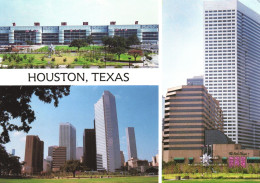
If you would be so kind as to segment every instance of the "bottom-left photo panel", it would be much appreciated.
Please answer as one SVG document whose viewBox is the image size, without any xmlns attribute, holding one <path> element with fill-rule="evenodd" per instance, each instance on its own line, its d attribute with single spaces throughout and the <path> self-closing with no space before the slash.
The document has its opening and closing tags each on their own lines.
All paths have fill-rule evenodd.
<svg viewBox="0 0 260 183">
<path fill-rule="evenodd" d="M 124 182 L 135 183 L 148 183 L 158 182 L 159 154 L 158 121 L 158 86 L 103 86 L 0 86 L 0 183 L 70 183 L 93 182 L 120 183 Z"/>
</svg>

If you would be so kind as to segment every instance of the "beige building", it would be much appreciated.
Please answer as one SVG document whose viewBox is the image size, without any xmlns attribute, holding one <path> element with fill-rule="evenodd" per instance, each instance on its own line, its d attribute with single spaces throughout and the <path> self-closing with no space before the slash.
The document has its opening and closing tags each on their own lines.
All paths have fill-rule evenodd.
<svg viewBox="0 0 260 183">
<path fill-rule="evenodd" d="M 52 166 L 52 171 L 59 171 L 62 165 L 63 166 L 65 164 L 66 160 L 66 147 L 55 147 L 53 150 L 53 155 L 52 159 L 53 157 Z"/>
<path fill-rule="evenodd" d="M 168 89 L 167 94 L 165 98 L 165 110 L 163 131 L 163 161 L 167 162 L 172 160 L 179 161 L 184 161 L 186 156 L 190 162 L 199 162 L 202 154 L 203 148 L 205 145 L 205 130 L 216 130 L 223 131 L 223 120 L 222 111 L 219 106 L 219 102 L 212 97 L 204 86 L 200 85 L 195 86 L 184 86 L 176 87 Z M 192 154 L 190 153 L 192 150 Z"/>
</svg>

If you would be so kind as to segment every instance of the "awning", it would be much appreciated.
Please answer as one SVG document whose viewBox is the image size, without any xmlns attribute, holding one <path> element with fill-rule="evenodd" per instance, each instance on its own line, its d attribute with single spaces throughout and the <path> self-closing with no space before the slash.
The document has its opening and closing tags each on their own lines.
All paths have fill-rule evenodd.
<svg viewBox="0 0 260 183">
<path fill-rule="evenodd" d="M 227 157 L 222 157 L 222 160 L 227 160 Z"/>
<path fill-rule="evenodd" d="M 260 157 L 247 157 L 247 160 L 260 160 Z"/>
<path fill-rule="evenodd" d="M 175 158 L 173 159 L 175 160 L 184 160 L 184 157 L 177 157 Z"/>
<path fill-rule="evenodd" d="M 191 160 L 195 159 L 192 157 L 187 158 L 190 160 Z"/>
</svg>

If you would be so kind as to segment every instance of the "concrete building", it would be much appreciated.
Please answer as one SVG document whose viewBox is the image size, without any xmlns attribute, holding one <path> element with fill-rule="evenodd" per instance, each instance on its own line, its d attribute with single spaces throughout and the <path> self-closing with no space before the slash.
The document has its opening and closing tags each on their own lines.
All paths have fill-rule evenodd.
<svg viewBox="0 0 260 183">
<path fill-rule="evenodd" d="M 59 146 L 62 147 L 66 147 L 67 153 L 66 151 L 66 156 L 67 156 L 66 160 L 76 160 L 76 130 L 74 126 L 72 124 L 68 123 L 62 123 L 60 124 L 59 133 Z"/>
<path fill-rule="evenodd" d="M 260 44 L 260 15 L 244 5 L 236 0 L 226 0 L 224 1 L 210 1 L 204 3 L 204 26 L 205 60 L 205 72 L 204 76 L 205 86 L 213 97 L 218 100 L 223 111 L 224 121 L 224 132 L 229 137 L 237 144 L 241 144 L 243 148 L 252 148 L 250 149 L 260 148 L 260 95 L 259 91 L 260 85 L 259 79 L 260 75 L 259 71 L 260 67 L 260 54 L 259 50 Z"/>
<path fill-rule="evenodd" d="M 40 140 L 38 136 L 31 135 L 27 135 L 26 137 L 25 156 L 24 160 L 25 162 L 24 168 L 24 172 L 30 174 L 36 174 L 40 173 L 43 169 L 43 158 L 44 142 Z"/>
<path fill-rule="evenodd" d="M 34 26 L 16 26 L 15 22 L 12 26 L 0 26 L 0 44 L 4 45 L 11 44 L 26 44 L 28 41 L 33 44 L 70 44 L 71 41 L 77 39 L 86 39 L 86 37 L 92 35 L 94 43 L 101 43 L 104 36 L 108 36 L 112 37 L 115 36 L 119 36 L 127 38 L 132 35 L 136 35 L 142 43 L 158 43 L 158 37 L 159 26 L 155 24 L 156 25 L 140 25 L 137 20 L 134 25 L 116 25 L 116 22 L 111 22 L 110 25 L 96 26 L 88 25 L 88 22 L 83 22 L 83 25 L 67 25 L 67 22 L 62 22 L 60 26 L 40 26 L 39 22 L 34 23 Z"/>
<path fill-rule="evenodd" d="M 203 85 L 203 80 L 204 76 L 195 76 L 192 78 L 188 78 L 187 81 L 187 85 Z"/>
<path fill-rule="evenodd" d="M 67 152 L 66 147 L 54 147 L 53 150 L 52 165 L 52 171 L 59 171 L 61 166 L 63 166 L 64 165 L 66 161 L 66 156 L 67 158 L 66 154 Z"/>
<path fill-rule="evenodd" d="M 135 159 L 139 159 L 137 158 L 137 154 L 136 141 L 134 127 L 129 127 L 127 128 L 126 129 L 127 144 L 128 146 L 128 158 L 129 160 L 133 158 Z"/>
<path fill-rule="evenodd" d="M 96 149 L 96 140 L 95 129 L 86 129 L 84 130 L 83 141 L 83 161 L 84 165 L 91 169 L 92 170 L 97 170 L 97 166 Z"/>
<path fill-rule="evenodd" d="M 163 161 L 167 162 L 183 156 L 187 153 L 188 155 L 191 149 L 193 153 L 193 157 L 201 157 L 202 148 L 205 144 L 205 130 L 214 130 L 216 129 L 222 131 L 223 129 L 223 118 L 221 109 L 217 100 L 216 100 L 209 94 L 204 86 L 200 86 L 184 86 L 176 87 L 168 89 L 167 94 L 165 100 L 165 111 L 163 143 Z"/>
<path fill-rule="evenodd" d="M 152 166 L 157 166 L 158 168 L 159 164 L 159 154 L 157 154 L 157 155 L 152 157 Z"/>
<path fill-rule="evenodd" d="M 121 166 L 123 167 L 125 163 L 125 161 L 124 152 L 122 151 L 120 151 L 121 161 Z"/>
<path fill-rule="evenodd" d="M 104 91 L 102 96 L 94 106 L 95 112 L 95 130 L 96 134 L 97 166 L 97 170 L 105 170 L 109 172 L 115 172 L 115 170 L 120 168 L 121 166 L 120 149 L 119 138 L 118 123 L 116 105 L 115 97 L 108 91 Z"/>
<path fill-rule="evenodd" d="M 48 156 L 52 156 L 53 150 L 55 148 L 59 146 L 49 146 L 48 149 Z"/>
<path fill-rule="evenodd" d="M 76 160 L 81 160 L 83 156 L 83 147 L 76 147 Z"/>
</svg>

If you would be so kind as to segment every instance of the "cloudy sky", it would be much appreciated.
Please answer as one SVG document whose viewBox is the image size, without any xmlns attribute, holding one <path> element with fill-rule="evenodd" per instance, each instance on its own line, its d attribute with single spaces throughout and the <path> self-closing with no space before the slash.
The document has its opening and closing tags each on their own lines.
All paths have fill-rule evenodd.
<svg viewBox="0 0 260 183">
<path fill-rule="evenodd" d="M 163 34 L 162 32 L 163 51 L 162 55 L 163 61 L 163 68 L 162 72 L 163 78 L 162 87 L 163 95 L 165 95 L 168 88 L 181 85 L 185 85 L 187 78 L 199 75 L 203 75 L 204 64 L 203 66 L 204 59 L 203 54 L 204 50 L 203 43 L 203 0 L 163 0 L 162 11 L 162 22 Z M 260 0 L 240 0 L 242 3 L 260 14 Z"/>
<path fill-rule="evenodd" d="M 35 112 L 36 116 L 36 120 L 32 124 L 32 128 L 28 134 L 29 135 L 38 135 L 40 139 L 44 141 L 44 157 L 46 158 L 48 151 L 48 146 L 59 145 L 59 124 L 62 122 L 69 122 L 76 127 L 77 141 L 77 146 L 83 146 L 83 132 L 85 128 L 94 128 L 94 105 L 101 97 L 105 89 L 108 90 L 115 96 L 117 110 L 120 144 L 120 148 L 124 153 L 126 161 L 127 159 L 127 146 L 125 129 L 128 127 L 134 127 L 135 131 L 138 157 L 140 159 L 146 159 L 152 162 L 152 156 L 155 156 L 158 152 L 158 86 L 72 86 L 71 89 L 70 95 L 61 99 L 58 107 L 56 108 L 51 104 L 45 104 L 36 97 L 33 97 L 31 104 L 32 108 Z M 26 134 L 22 132 L 13 132 L 11 135 L 11 142 L 5 145 L 6 149 L 10 154 L 12 149 L 16 149 L 16 155 L 21 157 L 22 161 L 24 158 Z"/>
<path fill-rule="evenodd" d="M 121 24 L 134 24 L 134 21 L 139 20 L 140 24 L 159 24 L 158 12 L 158 0 L 110 0 L 37 0 L 0 0 L 0 13 L 1 17 L 0 22 L 0 26 L 10 26 L 14 21 L 18 25 L 33 25 L 34 22 L 39 22 L 43 25 L 60 25 L 61 22 L 66 22 L 70 25 L 81 25 L 85 21 L 92 25 L 107 25 L 111 21 L 116 21 L 118 25 Z"/>
</svg>

